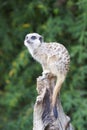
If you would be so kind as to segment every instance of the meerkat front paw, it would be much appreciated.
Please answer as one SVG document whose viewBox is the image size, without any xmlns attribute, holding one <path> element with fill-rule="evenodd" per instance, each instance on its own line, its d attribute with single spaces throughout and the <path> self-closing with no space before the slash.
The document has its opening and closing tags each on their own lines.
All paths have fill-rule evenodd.
<svg viewBox="0 0 87 130">
<path fill-rule="evenodd" d="M 43 97 L 40 95 L 39 95 L 36 100 L 38 102 L 36 103 L 41 103 L 43 101 Z"/>
<path fill-rule="evenodd" d="M 50 73 L 50 71 L 48 70 L 44 70 L 42 73 L 42 74 L 44 77 L 49 75 Z"/>
</svg>

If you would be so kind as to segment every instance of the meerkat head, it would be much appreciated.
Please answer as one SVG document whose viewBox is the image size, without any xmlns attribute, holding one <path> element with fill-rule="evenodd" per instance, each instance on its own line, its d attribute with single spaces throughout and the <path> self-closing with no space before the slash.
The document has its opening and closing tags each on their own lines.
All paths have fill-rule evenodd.
<svg viewBox="0 0 87 130">
<path fill-rule="evenodd" d="M 25 36 L 24 45 L 30 49 L 35 49 L 39 47 L 43 42 L 43 37 L 40 35 L 36 33 L 31 33 L 29 34 L 28 34 Z"/>
</svg>

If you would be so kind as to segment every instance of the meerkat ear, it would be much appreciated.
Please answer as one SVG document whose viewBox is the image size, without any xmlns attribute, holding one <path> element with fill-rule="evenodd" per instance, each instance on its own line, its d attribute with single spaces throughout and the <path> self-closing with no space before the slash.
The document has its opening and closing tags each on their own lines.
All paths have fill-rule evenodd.
<svg viewBox="0 0 87 130">
<path fill-rule="evenodd" d="M 40 35 L 39 39 L 42 44 L 43 41 L 43 37 L 41 36 Z"/>
</svg>

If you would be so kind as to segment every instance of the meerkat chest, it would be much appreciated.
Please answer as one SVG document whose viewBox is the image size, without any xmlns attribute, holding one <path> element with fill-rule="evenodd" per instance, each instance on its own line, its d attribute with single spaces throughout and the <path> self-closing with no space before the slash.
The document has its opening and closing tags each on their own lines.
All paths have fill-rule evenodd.
<svg viewBox="0 0 87 130">
<path fill-rule="evenodd" d="M 42 64 L 46 62 L 47 62 L 47 54 L 45 50 L 45 47 L 41 47 L 39 48 L 33 52 L 33 55 L 34 59 Z"/>
</svg>

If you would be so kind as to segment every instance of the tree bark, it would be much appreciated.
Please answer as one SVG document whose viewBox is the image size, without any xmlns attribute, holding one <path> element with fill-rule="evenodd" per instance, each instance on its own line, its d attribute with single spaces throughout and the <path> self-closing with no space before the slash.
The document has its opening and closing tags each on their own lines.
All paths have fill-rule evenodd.
<svg viewBox="0 0 87 130">
<path fill-rule="evenodd" d="M 55 77 L 53 77 L 50 73 L 49 75 L 39 76 L 41 77 L 37 78 L 37 89 L 38 95 L 34 106 L 33 121 L 33 130 L 74 130 L 74 129 L 71 124 L 70 122 L 70 118 L 66 115 L 65 114 L 62 107 L 60 99 L 60 97 L 59 95 L 56 103 L 56 107 L 58 114 L 57 120 L 55 117 L 53 112 L 52 103 L 52 99 L 53 89 L 55 85 Z"/>
</svg>

